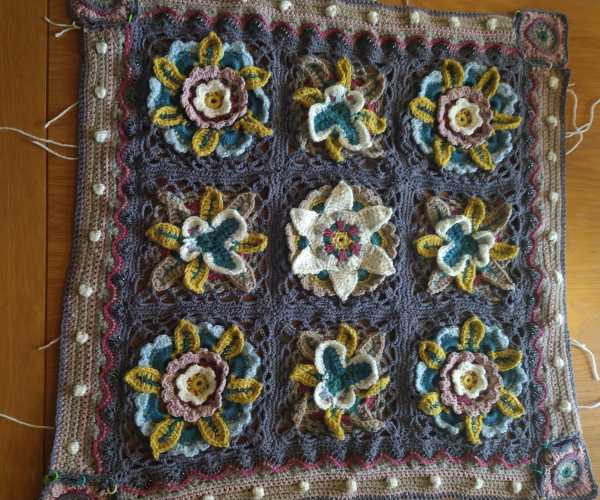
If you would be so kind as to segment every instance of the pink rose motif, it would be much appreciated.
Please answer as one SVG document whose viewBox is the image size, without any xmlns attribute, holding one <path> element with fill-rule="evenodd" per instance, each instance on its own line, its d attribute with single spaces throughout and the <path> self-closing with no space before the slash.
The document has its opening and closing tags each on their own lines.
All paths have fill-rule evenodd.
<svg viewBox="0 0 600 500">
<path fill-rule="evenodd" d="M 213 415 L 222 405 L 222 393 L 226 385 L 229 366 L 219 355 L 206 349 L 202 348 L 194 352 L 189 352 L 174 360 L 169 363 L 161 383 L 163 388 L 162 397 L 167 406 L 168 413 L 176 417 L 180 417 L 189 422 L 196 422 L 201 418 Z"/>
<path fill-rule="evenodd" d="M 475 416 L 489 412 L 493 404 L 497 402 L 500 396 L 499 390 L 503 385 L 503 381 L 496 364 L 489 359 L 485 354 L 464 351 L 451 353 L 440 373 L 440 381 L 439 385 L 442 403 L 453 409 L 455 413 Z"/>
<path fill-rule="evenodd" d="M 183 84 L 181 98 L 181 104 L 190 119 L 199 127 L 203 129 L 209 128 L 218 129 L 231 125 L 247 112 L 248 95 L 245 86 L 245 80 L 231 68 L 220 69 L 215 65 L 195 68 Z"/>
<path fill-rule="evenodd" d="M 467 149 L 473 146 L 480 146 L 495 132 L 491 123 L 493 115 L 489 102 L 480 90 L 466 86 L 451 89 L 439 99 L 437 107 L 438 111 L 438 130 L 451 144 Z"/>
</svg>

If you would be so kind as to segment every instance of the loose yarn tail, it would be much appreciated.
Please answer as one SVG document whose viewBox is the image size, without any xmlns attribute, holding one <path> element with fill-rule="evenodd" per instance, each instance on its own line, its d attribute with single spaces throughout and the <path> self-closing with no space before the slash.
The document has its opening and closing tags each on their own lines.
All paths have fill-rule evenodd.
<svg viewBox="0 0 600 500">
<path fill-rule="evenodd" d="M 32 428 L 43 429 L 47 429 L 51 430 L 55 429 L 54 427 L 46 426 L 40 426 L 27 423 L 14 418 L 7 415 L 3 414 L 0 413 L 0 417 L 1 417 L 19 424 Z"/>
<path fill-rule="evenodd" d="M 594 109 L 597 104 L 600 103 L 600 99 L 596 100 L 592 105 L 590 110 L 589 121 L 580 127 L 577 125 L 576 120 L 578 103 L 578 99 L 576 93 L 568 88 L 567 92 L 571 94 L 574 98 L 573 117 L 573 122 L 574 130 L 566 133 L 564 137 L 568 138 L 576 136 L 579 136 L 577 143 L 569 149 L 566 153 L 567 155 L 576 149 L 583 140 L 583 134 L 588 131 L 592 124 L 594 117 Z M 573 83 L 568 86 L 574 85 Z"/>
<path fill-rule="evenodd" d="M 576 340 L 570 337 L 570 344 L 575 347 L 578 347 L 591 356 L 592 360 L 592 367 L 593 373 L 595 380 L 600 380 L 598 373 L 596 364 L 595 357 L 592 351 L 587 348 L 585 344 L 581 344 Z M 592 409 L 600 407 L 600 400 L 596 403 L 591 405 L 578 405 L 578 409 Z"/>
</svg>

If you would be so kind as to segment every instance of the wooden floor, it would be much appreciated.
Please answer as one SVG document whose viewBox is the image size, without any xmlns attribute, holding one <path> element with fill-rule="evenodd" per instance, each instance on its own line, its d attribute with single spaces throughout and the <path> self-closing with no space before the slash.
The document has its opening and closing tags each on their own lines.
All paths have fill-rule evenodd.
<svg viewBox="0 0 600 500">
<path fill-rule="evenodd" d="M 59 353 L 58 344 L 40 353 L 36 348 L 59 336 L 64 285 L 70 260 L 73 234 L 77 162 L 63 160 L 47 154 L 24 138 L 10 132 L 0 131 L 0 259 L 5 265 L 0 293 L 0 338 L 2 342 L 0 366 L 0 412 L 33 424 L 54 425 Z M 78 100 L 80 53 L 80 32 L 72 31 L 56 39 L 54 35 L 60 28 L 48 27 L 42 17 L 47 16 L 55 22 L 68 23 L 67 0 L 0 0 L 0 126 L 11 126 L 45 137 L 44 123 Z M 568 208 L 567 225 L 567 278 L 568 318 L 572 337 L 589 346 L 600 357 L 600 253 L 598 249 L 600 226 L 600 121 L 599 117 L 578 149 L 568 156 L 567 181 Z M 411 0 L 411 5 L 442 10 L 508 13 L 527 7 L 565 12 L 570 18 L 570 66 L 579 100 L 579 124 L 587 120 L 587 111 L 594 100 L 600 97 L 600 3 L 596 0 L 520 0 Z M 35 500 L 42 487 L 42 476 L 47 473 L 54 431 L 31 429 L 0 418 L 0 498 L 8 500 Z M 579 404 L 590 404 L 600 399 L 600 382 L 593 380 L 589 360 L 581 350 L 574 350 L 573 358 Z M 584 437 L 589 447 L 596 476 L 600 479 L 600 408 L 582 411 Z M 77 109 L 48 128 L 47 137 L 60 142 L 77 144 Z M 61 153 L 74 157 L 76 150 L 61 149 Z M 387 3 L 400 3 L 400 0 L 383 0 Z"/>
</svg>

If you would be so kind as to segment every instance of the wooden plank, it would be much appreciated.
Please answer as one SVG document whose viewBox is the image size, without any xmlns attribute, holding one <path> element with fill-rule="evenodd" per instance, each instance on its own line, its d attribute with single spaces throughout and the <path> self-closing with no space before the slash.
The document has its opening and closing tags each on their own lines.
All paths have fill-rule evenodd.
<svg viewBox="0 0 600 500">
<path fill-rule="evenodd" d="M 44 421 L 44 353 L 36 350 L 45 342 L 46 205 L 46 152 L 32 145 L 29 140 L 12 132 L 0 131 L 0 225 L 3 236 L 0 248 L 0 259 L 3 263 L 3 285 L 0 290 L 1 333 L 3 357 L 0 366 L 2 385 L 0 392 L 0 412 L 32 424 L 42 425 Z M 0 2 L 0 19 L 4 20 L 0 35 L 0 125 L 16 127 L 45 138 L 47 46 L 45 17 L 47 0 L 30 0 L 26 2 Z M 51 431 L 28 428 L 0 418 L 3 452 L 0 461 L 0 498 L 31 499 L 39 495 L 43 473 L 41 452 L 45 433 L 52 435 Z"/>
</svg>

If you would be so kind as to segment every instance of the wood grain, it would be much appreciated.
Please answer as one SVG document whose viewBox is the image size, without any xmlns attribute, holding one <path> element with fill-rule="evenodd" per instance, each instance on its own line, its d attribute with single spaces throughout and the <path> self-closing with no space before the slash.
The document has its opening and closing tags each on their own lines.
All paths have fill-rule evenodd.
<svg viewBox="0 0 600 500">
<path fill-rule="evenodd" d="M 0 411 L 32 423 L 42 424 L 41 406 L 45 400 L 45 424 L 53 425 L 55 414 L 59 349 L 54 345 L 43 355 L 34 349 L 44 343 L 44 328 L 47 341 L 59 337 L 65 281 L 70 261 L 74 222 L 77 164 L 46 155 L 23 139 L 0 131 L 0 219 L 4 227 L 0 256 L 9 264 L 0 307 L 4 319 L 0 333 L 5 341 L 5 356 L 0 368 L 4 388 L 0 392 Z M 42 20 L 47 0 L 29 0 L 25 2 L 0 2 L 0 17 L 3 21 L 0 84 L 0 125 L 13 125 L 42 135 L 44 121 L 55 116 L 78 99 L 80 63 L 80 32 L 70 32 L 58 39 L 53 36 L 60 29 L 51 27 L 48 31 Z M 600 286 L 600 259 L 596 244 L 600 217 L 600 163 L 600 122 L 591 127 L 580 147 L 567 157 L 567 304 L 571 336 L 584 343 L 600 357 L 600 309 L 596 293 Z M 531 0 L 527 2 L 510 0 L 412 0 L 410 5 L 433 9 L 472 12 L 514 13 L 519 8 L 535 8 L 564 12 L 570 19 L 570 66 L 579 100 L 579 125 L 587 120 L 588 108 L 600 94 L 600 33 L 597 28 L 600 17 L 600 3 L 594 0 Z M 0 457 L 0 499 L 31 500 L 39 495 L 42 477 L 47 471 L 53 438 L 53 432 L 25 428 L 0 419 L 0 430 L 4 452 Z M 579 404 L 590 404 L 600 399 L 600 382 L 593 380 L 588 358 L 577 348 L 572 354 Z M 582 424 L 596 476 L 600 478 L 600 429 L 597 424 L 600 413 L 599 409 L 581 411 Z M 48 135 L 51 139 L 72 143 L 77 140 L 78 111 L 74 110 L 50 127 Z M 49 17 L 56 22 L 69 23 L 65 0 L 48 0 Z M 401 0 L 383 0 L 390 4 L 401 4 Z"/>
</svg>

